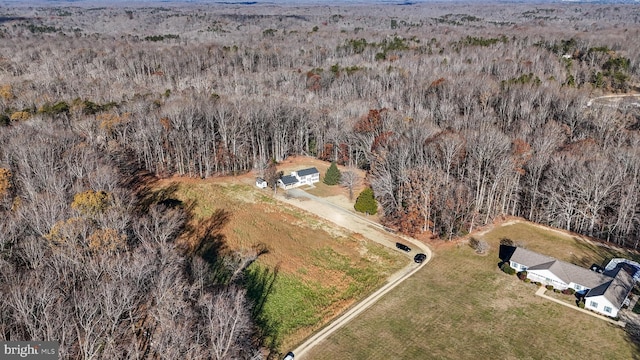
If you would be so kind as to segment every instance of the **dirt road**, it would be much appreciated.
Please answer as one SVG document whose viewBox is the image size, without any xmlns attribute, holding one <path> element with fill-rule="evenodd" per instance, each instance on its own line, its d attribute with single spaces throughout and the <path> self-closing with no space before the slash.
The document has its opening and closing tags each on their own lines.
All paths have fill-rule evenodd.
<svg viewBox="0 0 640 360">
<path fill-rule="evenodd" d="M 640 107 L 640 94 L 611 94 L 598 97 L 591 99 L 587 102 L 587 107 L 591 106 L 595 103 L 606 106 L 617 108 L 622 105 L 627 106 L 633 106 Z M 627 100 L 626 103 L 623 101 Z"/>
<path fill-rule="evenodd" d="M 307 351 L 321 342 L 338 329 L 346 324 L 373 304 L 385 294 L 410 276 L 431 260 L 432 253 L 428 246 L 414 239 L 389 232 L 383 226 L 368 219 L 352 211 L 325 199 L 314 196 L 300 189 L 290 189 L 286 195 L 278 194 L 277 199 L 307 211 L 332 222 L 354 233 L 358 233 L 371 240 L 396 250 L 395 243 L 400 241 L 412 247 L 412 252 L 405 253 L 411 261 L 405 267 L 391 276 L 385 285 L 359 303 L 355 305 L 339 317 L 309 338 L 293 351 L 297 359 L 302 359 Z M 420 264 L 413 263 L 413 256 L 420 252 L 426 254 L 427 258 Z"/>
</svg>

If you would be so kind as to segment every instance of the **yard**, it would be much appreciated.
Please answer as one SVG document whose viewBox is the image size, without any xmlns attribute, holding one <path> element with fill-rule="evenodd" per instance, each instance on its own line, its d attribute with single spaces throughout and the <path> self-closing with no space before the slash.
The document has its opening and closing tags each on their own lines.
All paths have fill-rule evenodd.
<svg viewBox="0 0 640 360">
<path fill-rule="evenodd" d="M 612 359 L 631 359 L 637 356 L 640 349 L 631 342 L 623 330 L 603 321 L 551 302 L 534 295 L 536 288 L 498 270 L 498 249 L 500 238 L 507 237 L 517 242 L 525 242 L 528 248 L 569 261 L 573 259 L 581 263 L 599 263 L 611 253 L 596 246 L 586 245 L 571 236 L 525 223 L 519 223 L 497 228 L 481 236 L 492 245 L 488 255 L 479 256 L 468 246 L 461 243 L 440 243 L 434 246 L 434 259 L 425 267 L 352 322 L 312 350 L 306 358 L 314 360 L 343 358 L 356 359 L 491 359 L 566 359 L 587 354 L 603 356 Z"/>
<path fill-rule="evenodd" d="M 274 348 L 282 352 L 292 347 L 346 308 L 376 289 L 393 273 L 406 264 L 406 258 L 394 251 L 366 240 L 360 234 L 353 234 L 289 205 L 278 203 L 271 196 L 271 190 L 261 190 L 252 185 L 252 176 L 203 180 L 176 178 L 163 181 L 160 186 L 174 189 L 173 197 L 185 203 L 195 200 L 193 226 L 197 226 L 198 220 L 206 218 L 221 209 L 228 211 L 229 219 L 222 229 L 224 252 L 250 248 L 259 245 L 268 250 L 248 269 L 249 296 L 258 304 L 257 317 Z M 188 236 L 179 240 L 184 245 L 192 241 Z"/>
</svg>

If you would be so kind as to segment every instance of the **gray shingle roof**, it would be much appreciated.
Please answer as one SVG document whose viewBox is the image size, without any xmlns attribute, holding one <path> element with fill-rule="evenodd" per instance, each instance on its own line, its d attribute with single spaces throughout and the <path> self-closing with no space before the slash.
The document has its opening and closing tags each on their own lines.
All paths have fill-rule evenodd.
<svg viewBox="0 0 640 360">
<path fill-rule="evenodd" d="M 550 271 L 558 277 L 568 284 L 572 282 L 592 289 L 612 280 L 611 277 L 604 275 L 576 265 L 572 264 L 522 248 L 517 247 L 510 259 L 517 263 L 527 266 L 528 270 L 541 270 L 545 269 Z"/>
<path fill-rule="evenodd" d="M 305 176 L 318 173 L 319 175 L 319 171 L 314 167 L 309 168 L 297 171 L 298 176 L 302 177 Z"/>
<path fill-rule="evenodd" d="M 555 260 L 554 258 L 537 253 L 520 247 L 516 247 L 515 250 L 511 256 L 510 260 L 523 265 L 530 267 L 551 262 Z"/>
<path fill-rule="evenodd" d="M 593 297 L 603 295 L 606 299 L 619 308 L 621 307 L 624 301 L 633 287 L 635 282 L 632 276 L 623 269 L 620 269 L 616 275 L 612 280 L 590 290 L 584 297 Z"/>
<path fill-rule="evenodd" d="M 290 185 L 294 184 L 298 182 L 298 180 L 296 177 L 289 175 L 284 175 L 286 176 L 282 176 L 280 180 L 281 180 L 284 185 Z"/>
</svg>

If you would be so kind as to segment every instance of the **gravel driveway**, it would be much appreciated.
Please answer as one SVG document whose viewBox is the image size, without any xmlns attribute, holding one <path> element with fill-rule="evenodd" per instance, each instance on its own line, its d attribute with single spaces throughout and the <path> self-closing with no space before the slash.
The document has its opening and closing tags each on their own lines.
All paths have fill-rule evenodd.
<svg viewBox="0 0 640 360">
<path fill-rule="evenodd" d="M 413 251 L 404 254 L 411 260 L 405 267 L 389 277 L 388 282 L 371 295 L 360 302 L 341 315 L 332 322 L 314 334 L 294 350 L 297 360 L 311 348 L 317 345 L 339 328 L 346 324 L 377 301 L 381 297 L 429 262 L 432 257 L 432 253 L 428 246 L 414 239 L 387 231 L 383 226 L 368 219 L 351 210 L 322 198 L 309 194 L 301 189 L 291 189 L 284 193 L 280 193 L 275 197 L 279 200 L 312 213 L 352 232 L 358 233 L 371 240 L 396 250 L 395 243 L 401 241 L 411 247 Z M 413 256 L 420 251 L 428 256 L 422 264 L 413 263 Z"/>
</svg>

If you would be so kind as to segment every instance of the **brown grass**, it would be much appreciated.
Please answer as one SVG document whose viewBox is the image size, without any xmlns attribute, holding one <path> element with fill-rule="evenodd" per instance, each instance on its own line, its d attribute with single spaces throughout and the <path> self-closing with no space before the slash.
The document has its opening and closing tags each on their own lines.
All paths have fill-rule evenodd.
<svg viewBox="0 0 640 360">
<path fill-rule="evenodd" d="M 506 236 L 518 241 L 525 241 L 528 247 L 567 260 L 573 256 L 587 262 L 596 261 L 605 257 L 598 247 L 585 246 L 558 232 L 545 230 L 529 223 L 495 228 L 482 237 L 491 244 L 488 256 L 479 256 L 467 245 L 450 243 L 433 246 L 435 255 L 430 263 L 351 323 L 329 338 L 304 358 L 313 360 L 345 358 L 352 359 L 554 359 L 574 358 L 579 352 L 588 358 L 603 356 L 612 359 L 633 359 L 640 349 L 630 341 L 623 330 L 606 322 L 535 296 L 535 287 L 503 273 L 498 269 L 499 239 Z"/>
<path fill-rule="evenodd" d="M 186 178 L 173 178 L 159 181 L 158 188 L 175 186 L 174 198 L 185 203 L 194 202 L 192 227 L 197 228 L 198 222 L 209 217 L 221 208 L 230 213 L 228 221 L 220 231 L 226 253 L 261 246 L 269 250 L 256 261 L 256 265 L 272 270 L 277 269 L 280 280 L 276 282 L 275 293 L 269 297 L 265 306 L 267 313 L 291 320 L 280 329 L 282 350 L 290 348 L 352 304 L 382 284 L 386 278 L 406 264 L 406 258 L 394 251 L 368 241 L 358 234 L 354 234 L 289 205 L 274 201 L 270 190 L 261 190 L 252 185 L 256 174 L 248 174 L 238 177 L 221 177 L 203 180 Z M 300 290 L 298 300 L 313 303 L 304 309 L 304 304 L 286 304 L 287 296 L 283 293 Z M 305 311 L 303 318 L 296 322 L 297 313 L 287 313 L 287 307 L 293 312 Z M 179 240 L 185 245 L 195 240 L 185 237 Z M 317 165 L 312 163 L 305 166 Z"/>
</svg>

